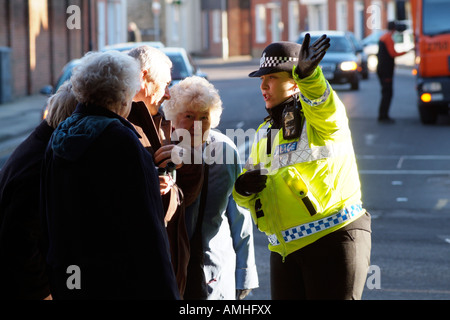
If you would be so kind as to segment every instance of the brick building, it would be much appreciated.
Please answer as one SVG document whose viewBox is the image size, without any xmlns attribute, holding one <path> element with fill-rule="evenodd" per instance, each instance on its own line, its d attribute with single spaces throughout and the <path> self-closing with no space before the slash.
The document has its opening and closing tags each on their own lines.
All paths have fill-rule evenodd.
<svg viewBox="0 0 450 320">
<path fill-rule="evenodd" d="M 300 32 L 311 30 L 338 30 L 354 32 L 357 38 L 361 39 L 370 34 L 372 30 L 385 28 L 387 21 L 396 19 L 397 7 L 401 4 L 408 4 L 408 0 L 277 0 L 251 0 L 252 34 L 252 56 L 258 56 L 267 45 L 275 41 L 295 41 Z"/>
<path fill-rule="evenodd" d="M 301 4 L 299 0 L 291 1 L 251 0 L 252 42 L 252 56 L 259 56 L 264 48 L 270 43 L 278 41 L 295 41 L 298 37 L 300 31 L 307 29 L 307 13 L 306 6 Z"/>
<path fill-rule="evenodd" d="M 10 52 L 9 72 L 11 76 L 9 80 L 12 93 L 12 98 L 39 93 L 40 89 L 46 85 L 55 83 L 63 67 L 69 60 L 82 57 L 88 50 L 96 50 L 106 44 L 120 42 L 126 39 L 126 11 L 123 19 L 122 9 L 125 4 L 124 0 L 0 0 L 0 47 L 7 48 Z M 124 24 L 119 23 L 120 29 L 112 27 L 119 22 Z M 5 71 L 1 71 L 0 77 L 5 77 Z"/>
<path fill-rule="evenodd" d="M 201 4 L 202 20 L 202 51 L 203 55 L 214 56 L 227 56 L 246 55 L 251 54 L 251 30 L 250 7 L 250 0 L 202 0 Z"/>
</svg>

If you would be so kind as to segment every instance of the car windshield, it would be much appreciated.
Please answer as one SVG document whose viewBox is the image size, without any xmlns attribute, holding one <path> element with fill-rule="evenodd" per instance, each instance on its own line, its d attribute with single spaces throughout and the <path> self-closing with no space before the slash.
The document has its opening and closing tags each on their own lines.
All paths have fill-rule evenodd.
<svg viewBox="0 0 450 320">
<path fill-rule="evenodd" d="M 450 1 L 446 0 L 423 0 L 423 33 L 426 35 L 436 35 L 446 33 L 450 33 L 450 26 L 448 22 L 450 9 Z"/>
<path fill-rule="evenodd" d="M 361 44 L 352 33 L 348 33 L 348 36 L 351 41 L 353 45 L 355 50 L 360 51 L 362 50 Z"/>
<path fill-rule="evenodd" d="M 330 40 L 330 48 L 326 51 L 331 52 L 352 52 L 353 50 L 352 45 L 348 39 L 343 36 L 329 36 Z M 312 36 L 310 42 L 310 44 L 314 43 L 319 37 L 320 36 Z M 303 37 L 297 42 L 302 43 L 303 41 Z"/>
<path fill-rule="evenodd" d="M 190 76 L 186 65 L 182 56 L 177 54 L 172 54 L 166 53 L 172 62 L 173 66 L 171 72 L 172 80 L 181 80 L 185 78 Z"/>
</svg>

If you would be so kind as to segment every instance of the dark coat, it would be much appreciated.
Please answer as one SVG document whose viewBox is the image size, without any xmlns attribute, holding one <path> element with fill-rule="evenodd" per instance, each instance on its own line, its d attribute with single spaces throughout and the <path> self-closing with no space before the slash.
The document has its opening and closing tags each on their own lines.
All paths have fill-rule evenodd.
<svg viewBox="0 0 450 320">
<path fill-rule="evenodd" d="M 177 174 L 177 182 L 171 190 L 167 194 L 162 196 L 163 205 L 165 214 L 165 220 L 167 224 L 167 230 L 171 253 L 172 263 L 176 277 L 179 290 L 181 297 L 183 297 L 187 279 L 187 269 L 190 256 L 190 246 L 186 228 L 185 215 L 186 198 L 184 192 L 187 189 L 180 190 L 178 182 L 180 181 L 183 175 Z M 131 111 L 128 118 L 142 138 L 140 140 L 142 144 L 152 156 L 163 145 L 171 143 L 171 136 L 172 128 L 171 121 L 165 120 L 163 114 L 158 112 L 155 116 L 151 115 L 144 102 L 133 102 Z"/>
<path fill-rule="evenodd" d="M 201 245 L 196 245 L 191 241 L 186 228 L 189 223 L 186 222 L 186 216 L 185 209 L 192 205 L 199 196 L 203 183 L 203 166 L 194 164 L 184 164 L 181 168 L 177 169 L 177 175 L 176 184 L 168 194 L 162 196 L 163 204 L 166 213 L 167 229 L 170 245 L 172 257 L 172 261 L 175 272 L 180 293 L 183 298 L 187 300 L 206 298 L 206 286 L 201 283 L 205 283 L 204 279 L 200 279 L 203 274 L 203 251 Z M 153 156 L 160 146 L 172 143 L 171 138 L 172 125 L 170 121 L 164 119 L 164 115 L 159 112 L 152 117 L 144 102 L 133 102 L 131 111 L 128 120 L 133 124 L 135 128 L 141 136 L 140 141 Z M 196 277 L 192 274 L 200 275 Z"/>
<path fill-rule="evenodd" d="M 74 114 L 61 124 L 55 131 L 47 149 L 42 175 L 43 211 L 48 227 L 49 246 L 47 259 L 51 270 L 50 282 L 54 298 L 111 299 L 178 299 L 179 295 L 170 259 L 169 245 L 163 219 L 163 209 L 160 195 L 158 178 L 152 158 L 139 141 L 139 135 L 128 121 L 104 108 L 79 104 Z M 80 268 L 81 288 L 69 290 L 66 283 L 71 275 L 67 268 L 73 264 Z M 75 283 L 77 278 L 71 278 Z"/>
<path fill-rule="evenodd" d="M 30 134 L 30 136 L 17 147 L 0 171 L 0 298 L 15 299 L 42 299 L 47 297 L 50 293 L 46 269 L 45 257 L 42 251 L 42 230 L 39 212 L 39 195 L 41 166 L 47 144 L 54 129 L 44 121 Z"/>
</svg>

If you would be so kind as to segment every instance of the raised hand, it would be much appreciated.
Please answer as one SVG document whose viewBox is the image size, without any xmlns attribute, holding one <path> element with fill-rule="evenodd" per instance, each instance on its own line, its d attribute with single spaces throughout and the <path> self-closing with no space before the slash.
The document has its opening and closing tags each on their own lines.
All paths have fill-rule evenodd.
<svg viewBox="0 0 450 320">
<path fill-rule="evenodd" d="M 296 69 L 297 74 L 301 78 L 305 78 L 311 75 L 319 64 L 323 58 L 327 50 L 330 46 L 330 39 L 324 34 L 318 39 L 310 46 L 310 35 L 311 34 L 307 33 L 304 39 L 301 50 L 300 50 L 298 63 Z"/>
</svg>

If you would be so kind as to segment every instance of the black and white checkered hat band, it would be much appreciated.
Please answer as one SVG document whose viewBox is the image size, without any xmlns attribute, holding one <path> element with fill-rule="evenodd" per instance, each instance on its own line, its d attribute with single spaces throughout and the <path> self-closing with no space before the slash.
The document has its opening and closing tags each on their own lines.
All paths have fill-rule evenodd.
<svg viewBox="0 0 450 320">
<path fill-rule="evenodd" d="M 281 64 L 288 62 L 293 62 L 298 61 L 298 58 L 292 57 L 265 57 L 265 54 L 260 60 L 260 68 L 275 67 Z"/>
</svg>

